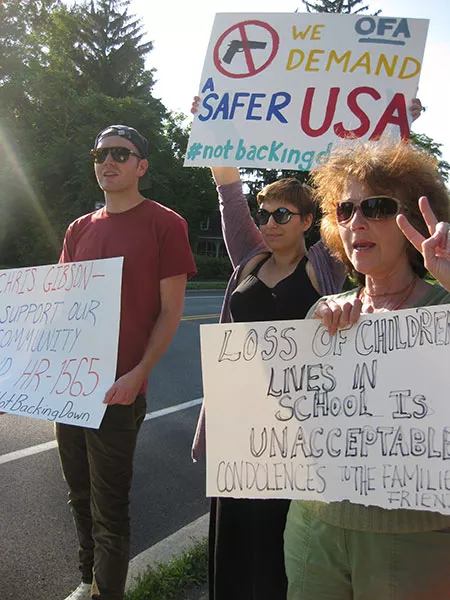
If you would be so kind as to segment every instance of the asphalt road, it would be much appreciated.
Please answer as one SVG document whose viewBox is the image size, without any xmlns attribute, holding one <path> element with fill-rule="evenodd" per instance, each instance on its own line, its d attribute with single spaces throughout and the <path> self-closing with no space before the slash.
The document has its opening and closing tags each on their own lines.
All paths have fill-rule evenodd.
<svg viewBox="0 0 450 600">
<path fill-rule="evenodd" d="M 202 397 L 199 331 L 199 324 L 216 322 L 224 292 L 192 292 L 186 297 L 183 321 L 168 351 L 152 373 L 149 381 L 148 411 L 152 415 L 142 426 L 136 454 L 131 506 L 132 530 L 132 556 L 136 555 L 208 511 L 208 501 L 205 497 L 205 476 L 204 463 L 193 464 L 190 457 L 190 447 L 200 407 L 199 402 L 187 408 L 182 405 Z M 76 559 L 77 543 L 67 503 L 67 490 L 61 474 L 51 423 L 5 414 L 0 420 L 0 600 L 63 600 L 79 582 Z M 13 460 L 12 453 L 30 448 L 30 454 Z M 36 452 L 36 447 L 42 444 L 50 445 L 44 451 Z M 164 410 L 174 406 L 173 412 Z"/>
</svg>

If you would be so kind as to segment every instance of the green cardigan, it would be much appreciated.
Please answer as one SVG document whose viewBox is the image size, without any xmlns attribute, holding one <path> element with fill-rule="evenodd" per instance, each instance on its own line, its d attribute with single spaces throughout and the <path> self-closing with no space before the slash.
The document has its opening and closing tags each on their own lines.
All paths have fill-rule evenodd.
<svg viewBox="0 0 450 600">
<path fill-rule="evenodd" d="M 346 501 L 327 503 L 316 501 L 308 501 L 298 500 L 301 504 L 312 512 L 316 517 L 329 524 L 347 529 L 380 533 L 406 533 L 419 532 L 450 528 L 450 516 L 435 512 L 404 509 L 386 509 L 375 506 L 367 506 L 356 504 Z M 432 306 L 450 303 L 450 293 L 436 284 L 421 300 L 411 307 Z M 356 297 L 359 288 L 341 294 L 322 298 L 318 302 L 331 298 L 345 298 L 350 300 Z M 311 318 L 317 303 L 310 310 L 306 318 Z"/>
</svg>

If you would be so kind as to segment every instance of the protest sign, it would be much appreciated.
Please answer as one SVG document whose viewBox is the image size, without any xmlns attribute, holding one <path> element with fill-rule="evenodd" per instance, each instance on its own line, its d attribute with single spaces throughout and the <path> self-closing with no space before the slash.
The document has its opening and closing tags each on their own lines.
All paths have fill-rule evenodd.
<svg viewBox="0 0 450 600">
<path fill-rule="evenodd" d="M 0 271 L 0 410 L 12 414 L 92 428 L 98 428 L 105 412 L 104 395 L 115 380 L 120 314 L 121 285 L 123 257 Z"/>
<path fill-rule="evenodd" d="M 333 148 L 344 140 L 358 142 L 379 139 L 381 135 L 409 138 L 408 106 L 417 91 L 428 25 L 428 20 L 354 15 L 294 13 L 284 14 L 216 14 L 199 89 L 200 107 L 194 119 L 184 166 L 212 165 L 280 169 L 309 170 L 326 160 Z"/>
<path fill-rule="evenodd" d="M 421 509 L 450 514 L 450 372 L 448 367 L 450 338 L 450 304 L 363 316 L 358 323 L 331 336 L 317 320 L 201 326 L 202 365 L 206 411 L 207 473 L 207 495 L 254 498 L 294 498 L 329 502 L 347 499 L 355 503 L 392 508 Z"/>
</svg>

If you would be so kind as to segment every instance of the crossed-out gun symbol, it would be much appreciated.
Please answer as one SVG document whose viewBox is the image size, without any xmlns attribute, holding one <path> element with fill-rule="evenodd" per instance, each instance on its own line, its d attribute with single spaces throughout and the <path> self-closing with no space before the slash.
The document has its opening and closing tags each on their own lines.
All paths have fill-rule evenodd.
<svg viewBox="0 0 450 600">
<path fill-rule="evenodd" d="M 229 65 L 231 63 L 236 53 L 242 52 L 246 49 L 264 49 L 268 42 L 249 41 L 245 42 L 238 40 L 232 40 L 229 44 L 228 48 L 222 60 Z"/>
</svg>

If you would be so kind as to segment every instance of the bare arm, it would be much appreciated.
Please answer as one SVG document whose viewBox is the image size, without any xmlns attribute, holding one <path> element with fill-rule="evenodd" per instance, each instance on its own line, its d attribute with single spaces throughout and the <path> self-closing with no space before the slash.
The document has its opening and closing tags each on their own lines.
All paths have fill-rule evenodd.
<svg viewBox="0 0 450 600">
<path fill-rule="evenodd" d="M 213 166 L 211 169 L 214 180 L 217 186 L 229 184 L 240 181 L 240 176 L 239 171 L 237 167 L 219 167 Z"/>
<path fill-rule="evenodd" d="M 187 275 L 182 274 L 173 277 L 169 277 L 160 281 L 161 310 L 149 339 L 146 350 L 139 364 L 133 369 L 118 379 L 108 391 L 105 396 L 104 403 L 109 404 L 118 404 L 129 405 L 134 402 L 144 381 L 170 344 L 177 329 L 182 315 Z"/>
</svg>

